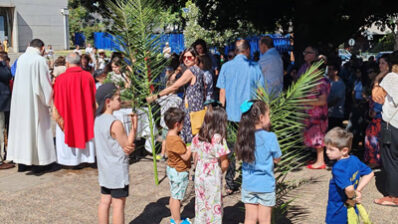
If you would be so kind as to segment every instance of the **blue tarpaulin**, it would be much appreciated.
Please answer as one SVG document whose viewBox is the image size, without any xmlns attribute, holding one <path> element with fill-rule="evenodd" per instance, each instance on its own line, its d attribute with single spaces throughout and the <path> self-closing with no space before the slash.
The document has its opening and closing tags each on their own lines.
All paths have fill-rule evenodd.
<svg viewBox="0 0 398 224">
<path fill-rule="evenodd" d="M 84 46 L 85 40 L 86 39 L 83 33 L 75 33 L 74 41 L 74 45 Z"/>
<path fill-rule="evenodd" d="M 97 49 L 114 50 L 120 50 L 120 44 L 116 43 L 118 42 L 116 38 L 109 34 L 104 32 L 94 32 L 94 45 Z M 163 34 L 160 39 L 160 43 L 161 45 L 160 50 L 162 50 L 167 41 L 172 51 L 178 54 L 185 49 L 184 40 L 184 34 Z M 281 53 L 287 52 L 292 50 L 290 43 L 290 35 L 283 36 L 279 34 L 266 34 L 273 39 L 274 43 L 276 49 Z M 261 36 L 253 36 L 246 38 L 250 43 L 251 47 L 251 54 L 259 50 L 258 42 Z M 83 45 L 85 40 L 84 34 L 80 33 L 76 33 L 75 40 L 75 44 Z M 231 43 L 224 47 L 224 53 L 227 54 L 230 49 L 234 50 L 234 43 Z"/>
<path fill-rule="evenodd" d="M 281 53 L 287 52 L 292 50 L 292 48 L 290 44 L 290 35 L 283 36 L 279 34 L 268 34 L 263 36 L 270 36 L 273 40 L 274 45 L 278 52 Z M 254 52 L 259 51 L 259 44 L 258 46 L 259 41 L 262 36 L 252 36 L 253 37 L 244 38 L 250 42 L 251 50 L 251 54 L 253 57 Z M 234 43 L 230 43 L 229 45 L 225 46 L 224 50 L 224 54 L 227 55 L 229 50 L 234 50 L 235 48 Z"/>
</svg>

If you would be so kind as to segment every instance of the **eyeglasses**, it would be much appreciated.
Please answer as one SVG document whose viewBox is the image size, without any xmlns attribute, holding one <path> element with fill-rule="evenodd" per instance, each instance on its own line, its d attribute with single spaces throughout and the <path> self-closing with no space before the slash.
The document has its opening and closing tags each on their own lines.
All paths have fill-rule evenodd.
<svg viewBox="0 0 398 224">
<path fill-rule="evenodd" d="M 183 56 L 183 60 L 187 60 L 192 61 L 194 60 L 194 56 Z"/>
<path fill-rule="evenodd" d="M 304 50 L 303 55 L 311 54 L 315 54 L 315 52 L 309 51 L 305 51 Z"/>
</svg>

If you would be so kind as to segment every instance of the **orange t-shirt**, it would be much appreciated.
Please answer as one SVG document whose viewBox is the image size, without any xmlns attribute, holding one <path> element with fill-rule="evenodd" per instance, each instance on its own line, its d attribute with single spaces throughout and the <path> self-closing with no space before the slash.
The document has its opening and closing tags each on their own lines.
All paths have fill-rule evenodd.
<svg viewBox="0 0 398 224">
<path fill-rule="evenodd" d="M 187 150 L 185 145 L 180 136 L 167 136 L 166 139 L 166 147 L 168 158 L 168 166 L 174 168 L 179 172 L 181 172 L 189 170 L 190 166 L 191 165 L 190 160 L 186 161 L 184 161 L 181 157 L 182 154 L 186 153 Z"/>
</svg>

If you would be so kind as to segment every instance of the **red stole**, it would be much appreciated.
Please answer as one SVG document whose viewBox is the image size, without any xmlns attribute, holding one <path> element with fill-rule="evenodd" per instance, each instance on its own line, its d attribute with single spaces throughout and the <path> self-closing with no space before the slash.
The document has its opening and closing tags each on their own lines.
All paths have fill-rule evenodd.
<svg viewBox="0 0 398 224">
<path fill-rule="evenodd" d="M 64 119 L 64 127 L 65 143 L 70 147 L 85 149 L 86 147 L 86 143 L 94 137 L 95 98 L 96 88 L 94 79 L 90 73 L 83 70 L 79 67 L 70 67 L 62 74 L 57 77 L 54 84 L 54 104 L 59 114 Z"/>
</svg>

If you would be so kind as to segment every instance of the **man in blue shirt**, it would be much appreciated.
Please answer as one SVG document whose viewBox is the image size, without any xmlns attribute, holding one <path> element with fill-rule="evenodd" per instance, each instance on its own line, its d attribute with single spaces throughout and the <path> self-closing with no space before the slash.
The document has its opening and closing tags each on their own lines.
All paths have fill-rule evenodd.
<svg viewBox="0 0 398 224">
<path fill-rule="evenodd" d="M 259 62 L 265 82 L 265 85 L 269 94 L 274 97 L 278 96 L 283 90 L 283 62 L 281 57 L 277 50 L 274 47 L 273 41 L 271 37 L 266 36 L 259 39 L 259 48 L 262 55 L 261 56 Z"/>
<path fill-rule="evenodd" d="M 234 59 L 227 62 L 222 66 L 216 85 L 220 90 L 220 95 L 219 100 L 226 109 L 228 120 L 233 128 L 237 129 L 241 116 L 240 105 L 246 100 L 254 99 L 256 97 L 257 89 L 260 86 L 264 88 L 264 80 L 259 64 L 250 60 L 249 61 L 250 51 L 250 43 L 246 40 L 242 39 L 235 42 L 235 50 L 237 54 Z M 233 155 L 233 151 L 232 149 L 229 158 L 229 167 L 226 174 L 226 183 L 227 193 L 229 194 L 236 190 L 237 190 L 234 182 L 235 172 L 235 159 Z M 229 148 L 233 149 L 233 147 Z"/>
<path fill-rule="evenodd" d="M 220 90 L 220 101 L 226 108 L 228 120 L 234 122 L 239 122 L 241 117 L 240 106 L 245 100 L 255 99 L 257 87 L 260 86 L 264 88 L 264 81 L 259 64 L 248 59 L 250 55 L 250 45 L 248 41 L 242 39 L 237 41 L 235 45 L 237 54 L 234 59 L 225 63 L 222 67 L 217 82 L 217 86 Z"/>
<path fill-rule="evenodd" d="M 345 85 L 342 79 L 338 75 L 340 66 L 337 62 L 335 63 L 330 63 L 328 66 L 328 76 L 331 84 L 331 88 L 330 93 L 327 99 L 328 103 L 328 114 L 329 124 L 328 126 L 329 130 L 335 127 L 343 127 L 344 113 L 345 98 L 346 90 Z"/>
</svg>

